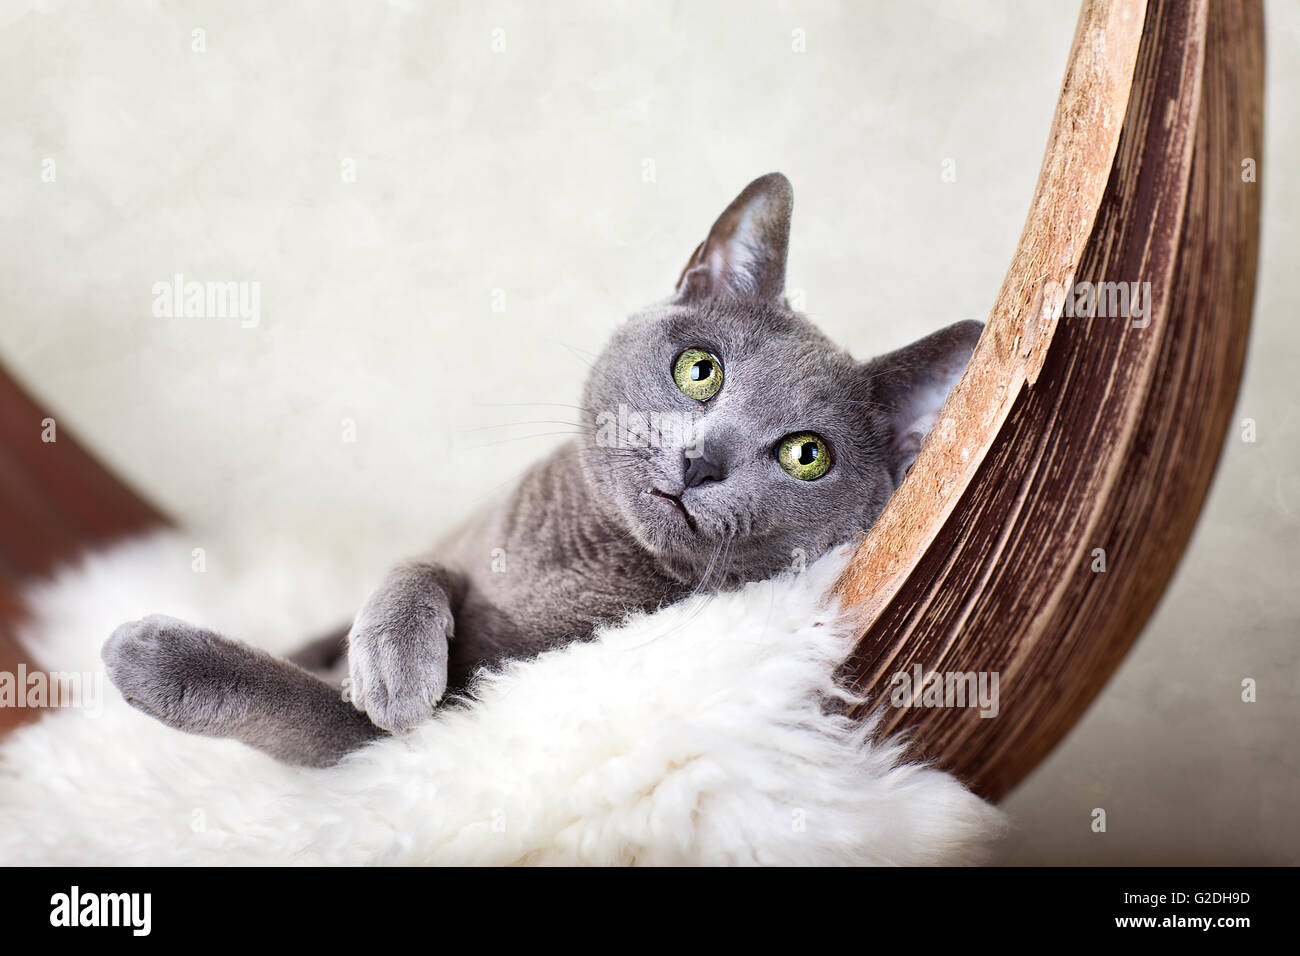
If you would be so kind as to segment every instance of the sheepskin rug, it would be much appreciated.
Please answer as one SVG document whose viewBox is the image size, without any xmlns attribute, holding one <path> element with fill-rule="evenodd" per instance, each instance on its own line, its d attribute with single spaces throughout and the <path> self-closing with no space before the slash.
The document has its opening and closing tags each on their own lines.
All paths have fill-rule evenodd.
<svg viewBox="0 0 1300 956">
<path fill-rule="evenodd" d="M 447 708 L 406 736 L 384 739 L 327 770 L 286 767 L 241 744 L 180 734 L 129 708 L 102 675 L 98 648 L 118 623 L 156 612 L 186 618 L 281 653 L 351 616 L 358 584 L 314 554 L 267 550 L 201 570 L 188 540 L 167 532 L 92 556 L 29 593 L 35 617 L 22 636 L 43 669 L 85 673 L 103 697 L 49 713 L 0 742 L 0 864 L 956 864 L 982 861 L 1006 825 L 1000 812 L 939 770 L 902 762 L 898 742 L 874 740 L 871 724 L 830 715 L 827 702 L 844 696 L 831 676 L 850 645 L 852 631 L 825 596 L 846 558 L 841 551 L 807 568 L 733 593 L 695 597 L 607 629 L 591 642 L 566 647 L 486 677 L 471 700 Z"/>
</svg>

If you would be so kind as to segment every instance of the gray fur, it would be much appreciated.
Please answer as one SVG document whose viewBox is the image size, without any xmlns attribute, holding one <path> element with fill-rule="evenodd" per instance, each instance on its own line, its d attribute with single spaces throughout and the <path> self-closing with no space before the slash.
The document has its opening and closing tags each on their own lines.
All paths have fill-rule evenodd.
<svg viewBox="0 0 1300 956">
<path fill-rule="evenodd" d="M 294 665 L 247 645 L 170 617 L 156 615 L 118 626 L 101 651 L 110 678 L 131 705 L 176 729 L 191 733 L 243 740 L 288 763 L 325 767 L 383 734 L 365 715 L 343 702 L 338 688 Z"/>
<path fill-rule="evenodd" d="M 393 569 L 365 602 L 348 636 L 349 693 L 357 708 L 365 711 L 376 726 L 391 732 L 406 730 L 430 716 L 447 689 L 448 647 L 455 630 L 452 609 L 453 575 L 432 564 L 412 562 Z"/>
<path fill-rule="evenodd" d="M 103 650 L 111 678 L 132 704 L 181 730 L 238 739 L 288 762 L 324 766 L 383 732 L 401 732 L 428 718 L 447 691 L 465 691 L 477 670 L 589 637 L 596 628 L 638 609 L 650 610 L 697 590 L 737 586 L 813 559 L 873 524 L 910 463 L 979 336 L 981 324 L 963 321 L 872 362 L 858 363 L 786 304 L 784 281 L 793 193 L 785 177 L 774 173 L 756 180 L 727 208 L 688 262 L 671 299 L 633 315 L 617 330 L 593 368 L 583 395 L 583 433 L 534 466 L 500 505 L 472 519 L 425 558 L 396 567 L 365 602 L 347 637 L 347 692 L 293 664 L 173 619 L 154 617 L 118 628 Z M 814 482 L 793 478 L 777 462 L 773 449 L 784 435 L 816 431 L 832 448 L 831 468 Z M 678 354 L 694 346 L 712 352 L 723 367 L 723 387 L 704 404 L 682 394 L 670 371 Z M 609 424 L 632 415 L 664 415 L 681 426 L 650 443 Z M 297 658 L 321 671 L 340 670 L 329 650 L 341 645 L 337 635 L 304 650 Z"/>
</svg>

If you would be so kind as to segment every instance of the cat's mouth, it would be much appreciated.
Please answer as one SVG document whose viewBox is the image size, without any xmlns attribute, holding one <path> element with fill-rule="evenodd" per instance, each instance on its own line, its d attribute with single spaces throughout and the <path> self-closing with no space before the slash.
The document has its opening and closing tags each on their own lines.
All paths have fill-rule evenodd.
<svg viewBox="0 0 1300 956">
<path fill-rule="evenodd" d="M 646 489 L 645 494 L 662 499 L 670 505 L 673 509 L 679 513 L 692 533 L 698 533 L 695 521 L 686 508 L 680 496 L 674 495 L 654 487 Z"/>
</svg>

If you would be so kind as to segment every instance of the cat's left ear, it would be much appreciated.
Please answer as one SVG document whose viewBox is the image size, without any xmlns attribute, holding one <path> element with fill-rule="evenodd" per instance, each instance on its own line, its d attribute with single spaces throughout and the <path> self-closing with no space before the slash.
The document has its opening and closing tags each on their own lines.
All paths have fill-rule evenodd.
<svg viewBox="0 0 1300 956">
<path fill-rule="evenodd" d="M 706 239 L 695 251 L 682 273 L 677 286 L 675 301 L 684 303 L 712 298 L 742 300 L 778 301 L 783 296 L 793 197 L 791 184 L 782 173 L 770 173 L 750 183 L 715 222 Z"/>
<path fill-rule="evenodd" d="M 864 363 L 862 371 L 870 383 L 873 400 L 883 406 L 891 422 L 890 469 L 896 484 L 900 483 L 919 451 L 924 437 L 934 425 L 949 393 L 961 376 L 983 329 L 983 323 L 971 320 L 951 325 L 898 350 Z"/>
</svg>

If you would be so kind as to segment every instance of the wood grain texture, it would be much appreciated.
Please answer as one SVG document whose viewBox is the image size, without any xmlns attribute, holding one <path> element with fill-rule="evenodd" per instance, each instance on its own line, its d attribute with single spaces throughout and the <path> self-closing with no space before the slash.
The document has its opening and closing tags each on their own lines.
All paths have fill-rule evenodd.
<svg viewBox="0 0 1300 956">
<path fill-rule="evenodd" d="M 80 445 L 70 431 L 47 409 L 41 408 L 0 365 L 0 671 L 12 671 L 24 657 L 13 636 L 23 617 L 20 589 L 26 580 L 49 573 L 61 562 L 73 560 L 86 549 L 165 522 L 161 514 L 124 485 Z M 35 715 L 31 709 L 0 708 L 0 732 Z M 43 441 L 45 419 L 55 419 L 55 442 Z"/>
<path fill-rule="evenodd" d="M 985 796 L 997 799 L 1034 767 L 1071 727 L 1108 679 L 1154 609 L 1188 541 L 1215 469 L 1240 381 L 1252 305 L 1259 225 L 1259 183 L 1241 181 L 1242 159 L 1261 156 L 1263 17 L 1256 1 L 1085 3 L 1039 184 L 1019 248 L 970 367 L 908 478 L 857 552 L 838 588 L 863 621 L 863 635 L 848 669 L 856 687 L 883 708 L 883 730 L 909 732 L 914 752 L 954 771 Z M 983 719 L 974 708 L 889 706 L 891 677 L 919 664 L 924 672 L 998 672 L 1001 712 Z M 1063 316 L 1060 290 L 1085 282 L 1151 283 L 1146 327 L 1122 317 Z M 1105 549 L 1107 571 L 1092 570 L 1096 548 Z"/>
</svg>

